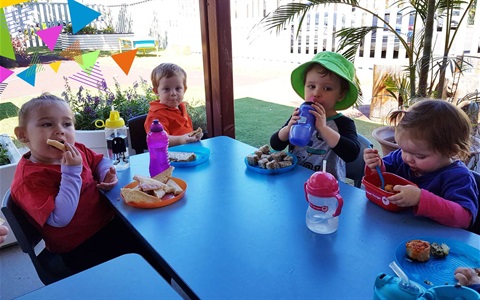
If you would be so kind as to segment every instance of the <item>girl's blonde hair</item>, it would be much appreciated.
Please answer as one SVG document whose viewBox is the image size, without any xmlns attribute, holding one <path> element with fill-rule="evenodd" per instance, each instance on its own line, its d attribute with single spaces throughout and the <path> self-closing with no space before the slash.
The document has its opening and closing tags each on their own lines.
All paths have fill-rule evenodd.
<svg viewBox="0 0 480 300">
<path fill-rule="evenodd" d="M 42 108 L 47 105 L 52 104 L 61 104 L 66 106 L 70 108 L 69 104 L 63 99 L 51 94 L 46 91 L 39 96 L 30 100 L 22 105 L 18 113 L 18 119 L 19 127 L 25 127 L 28 120 L 30 113 L 34 111 Z M 73 121 L 75 122 L 73 112 L 72 114 Z"/>
<path fill-rule="evenodd" d="M 186 79 L 187 81 L 187 75 L 185 71 L 179 66 L 175 64 L 171 63 L 163 63 L 154 68 L 151 74 L 151 80 L 153 88 L 158 88 L 160 80 L 163 78 L 169 78 L 173 76 L 183 76 L 183 80 L 184 90 L 188 89 L 187 88 Z"/>
<path fill-rule="evenodd" d="M 401 110 L 390 113 L 388 117 L 389 124 L 395 126 L 395 131 L 407 131 L 412 138 L 426 141 L 434 151 L 444 156 L 451 157 L 455 156 L 463 160 L 467 159 L 470 154 L 470 139 L 471 125 L 468 117 L 464 111 L 450 103 L 444 100 L 422 99 L 419 99 L 406 111 Z"/>
</svg>

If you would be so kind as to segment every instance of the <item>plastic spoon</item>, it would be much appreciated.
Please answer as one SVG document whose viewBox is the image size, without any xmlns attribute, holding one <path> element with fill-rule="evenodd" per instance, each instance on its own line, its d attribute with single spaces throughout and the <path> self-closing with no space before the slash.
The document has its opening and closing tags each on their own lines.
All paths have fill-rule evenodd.
<svg viewBox="0 0 480 300">
<path fill-rule="evenodd" d="M 381 181 L 381 189 L 384 190 L 385 188 L 385 183 L 384 178 L 382 174 L 381 170 L 379 166 L 376 166 L 376 169 L 378 174 Z M 374 149 L 373 148 L 373 144 L 370 144 L 370 148 Z"/>
</svg>

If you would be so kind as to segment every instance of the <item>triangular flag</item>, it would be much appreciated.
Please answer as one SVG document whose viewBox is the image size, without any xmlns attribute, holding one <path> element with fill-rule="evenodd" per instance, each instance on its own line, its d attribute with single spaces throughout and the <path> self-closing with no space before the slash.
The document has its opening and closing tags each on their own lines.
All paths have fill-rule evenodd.
<svg viewBox="0 0 480 300">
<path fill-rule="evenodd" d="M 8 69 L 1 66 L 0 67 L 0 83 L 4 82 L 10 75 L 14 73 L 14 72 Z"/>
<path fill-rule="evenodd" d="M 98 51 L 89 52 L 81 55 L 82 59 L 82 63 L 78 65 L 83 69 L 89 76 L 97 60 L 100 53 L 100 50 L 96 50 Z M 75 62 L 76 60 L 78 64 L 77 58 L 75 58 Z"/>
<path fill-rule="evenodd" d="M 53 62 L 49 64 L 50 66 L 54 71 L 56 73 L 58 72 L 61 62 L 62 61 L 56 61 L 54 62 Z"/>
<path fill-rule="evenodd" d="M 75 34 L 88 24 L 101 15 L 102 14 L 98 12 L 73 0 L 68 0 L 68 5 L 71 19 L 72 23 L 72 30 L 73 34 Z"/>
<path fill-rule="evenodd" d="M 77 40 L 75 42 L 68 46 L 65 50 L 61 51 L 59 55 L 66 58 L 71 59 L 75 59 L 75 57 L 80 57 L 80 62 L 77 61 L 78 64 L 81 64 L 81 55 L 82 53 L 80 47 L 80 42 L 81 41 Z"/>
<path fill-rule="evenodd" d="M 17 77 L 18 77 L 28 83 L 33 86 L 35 86 L 36 70 L 35 72 L 36 66 L 37 65 L 33 65 L 31 66 L 17 75 Z"/>
<path fill-rule="evenodd" d="M 5 7 L 14 5 L 22 3 L 28 1 L 26 0 L 0 0 L 0 8 L 4 8 Z"/>
<path fill-rule="evenodd" d="M 9 31 L 8 30 L 8 25 L 7 25 L 5 16 L 3 8 L 0 8 L 0 46 L 1 44 L 0 51 L 0 55 L 13 60 L 16 60 L 14 51 Z"/>
<path fill-rule="evenodd" d="M 39 37 L 40 37 L 50 50 L 51 51 L 53 51 L 56 43 L 61 32 L 63 27 L 64 26 L 60 25 L 58 26 L 57 26 L 38 31 L 36 32 Z"/>
<path fill-rule="evenodd" d="M 127 76 L 129 72 L 129 71 L 136 56 L 138 49 L 134 49 L 129 51 L 117 54 L 111 55 L 112 58 L 117 64 L 124 72 Z"/>
</svg>

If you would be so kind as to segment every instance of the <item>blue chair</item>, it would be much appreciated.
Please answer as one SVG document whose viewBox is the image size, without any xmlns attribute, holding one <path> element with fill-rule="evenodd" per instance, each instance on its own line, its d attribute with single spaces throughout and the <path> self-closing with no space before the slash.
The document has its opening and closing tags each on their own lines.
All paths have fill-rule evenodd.
<svg viewBox="0 0 480 300">
<path fill-rule="evenodd" d="M 44 248 L 40 253 L 36 254 L 35 248 L 42 240 L 40 233 L 29 221 L 23 212 L 14 202 L 10 194 L 10 190 L 8 190 L 4 197 L 1 209 L 11 228 L 23 252 L 27 254 L 30 258 L 41 281 L 46 285 L 47 285 L 74 274 L 64 264 L 62 259 L 59 255 L 55 254 Z"/>
<path fill-rule="evenodd" d="M 361 181 L 364 175 L 365 163 L 363 159 L 363 155 L 364 149 L 369 147 L 372 143 L 365 137 L 357 133 L 358 140 L 360 143 L 360 152 L 358 158 L 353 161 L 346 164 L 346 177 L 354 181 L 354 186 L 360 189 L 361 185 Z"/>
</svg>

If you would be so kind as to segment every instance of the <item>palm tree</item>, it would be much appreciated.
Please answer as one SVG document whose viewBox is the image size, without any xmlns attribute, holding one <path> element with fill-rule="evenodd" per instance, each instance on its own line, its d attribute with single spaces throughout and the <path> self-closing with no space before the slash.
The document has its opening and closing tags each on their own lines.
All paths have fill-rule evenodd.
<svg viewBox="0 0 480 300">
<path fill-rule="evenodd" d="M 267 15 L 255 26 L 254 30 L 275 30 L 279 32 L 289 23 L 298 18 L 300 22 L 297 37 L 306 14 L 317 6 L 328 4 L 342 4 L 347 5 L 371 15 L 384 23 L 386 27 L 367 26 L 344 28 L 334 33 L 340 38 L 336 51 L 342 54 L 348 59 L 353 61 L 362 42 L 368 33 L 384 28 L 394 35 L 406 52 L 409 64 L 405 68 L 408 75 L 411 98 L 421 95 L 432 95 L 433 80 L 438 78 L 437 97 L 441 97 L 447 68 L 450 63 L 457 63 L 454 59 L 450 60 L 448 55 L 456 34 L 456 29 L 453 33 L 450 26 L 446 26 L 446 40 L 442 58 L 432 58 L 433 25 L 435 17 L 442 17 L 446 19 L 445 25 L 450 23 L 453 12 L 466 4 L 467 8 L 460 19 L 459 27 L 474 0 L 463 1 L 459 0 L 441 0 L 436 2 L 432 0 L 398 0 L 395 4 L 402 8 L 399 12 L 407 14 L 413 13 L 415 16 L 412 35 L 410 40 L 400 33 L 378 14 L 360 5 L 359 0 L 311 0 L 305 3 L 290 3 L 282 5 Z M 427 85 L 429 74 L 435 66 L 437 74 L 431 76 L 431 85 Z M 417 91 L 417 71 L 419 87 Z M 427 92 L 427 87 L 431 88 Z"/>
</svg>

